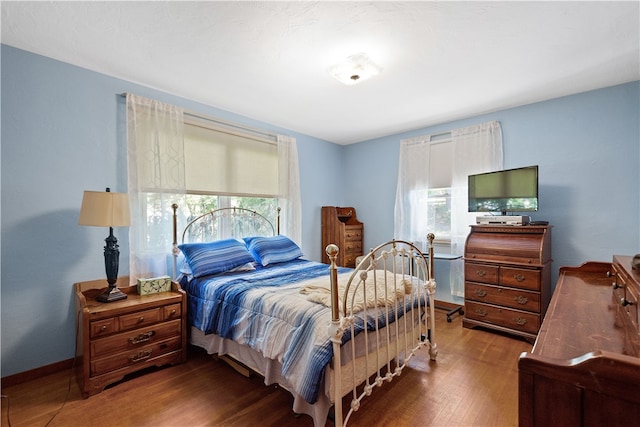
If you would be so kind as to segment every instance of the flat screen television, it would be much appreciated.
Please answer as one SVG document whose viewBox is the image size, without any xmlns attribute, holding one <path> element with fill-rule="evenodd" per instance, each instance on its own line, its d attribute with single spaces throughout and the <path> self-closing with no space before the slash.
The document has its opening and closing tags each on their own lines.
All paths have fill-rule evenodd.
<svg viewBox="0 0 640 427">
<path fill-rule="evenodd" d="M 538 210 L 538 165 L 472 175 L 468 176 L 468 212 L 499 212 L 503 215 L 518 212 L 532 212 Z"/>
</svg>

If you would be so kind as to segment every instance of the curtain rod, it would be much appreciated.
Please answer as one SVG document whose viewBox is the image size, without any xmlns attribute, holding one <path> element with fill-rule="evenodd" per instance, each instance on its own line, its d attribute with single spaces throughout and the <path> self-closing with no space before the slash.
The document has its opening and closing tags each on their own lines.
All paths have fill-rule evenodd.
<svg viewBox="0 0 640 427">
<path fill-rule="evenodd" d="M 200 119 L 246 131 L 248 131 L 260 135 L 262 135 L 277 139 L 278 134 L 267 131 L 249 126 L 209 116 L 189 110 L 183 109 L 184 114 L 190 116 L 194 118 Z M 119 95 L 126 98 L 127 94 L 126 92 Z"/>
</svg>

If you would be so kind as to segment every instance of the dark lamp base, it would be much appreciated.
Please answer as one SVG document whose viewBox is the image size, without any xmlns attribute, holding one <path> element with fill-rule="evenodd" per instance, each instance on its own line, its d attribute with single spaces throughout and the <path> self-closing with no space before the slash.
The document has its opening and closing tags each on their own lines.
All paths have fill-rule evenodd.
<svg viewBox="0 0 640 427">
<path fill-rule="evenodd" d="M 107 303 L 125 299 L 127 298 L 127 295 L 121 291 L 116 287 L 110 288 L 109 287 L 107 291 L 99 295 L 96 299 L 97 301 Z"/>
</svg>

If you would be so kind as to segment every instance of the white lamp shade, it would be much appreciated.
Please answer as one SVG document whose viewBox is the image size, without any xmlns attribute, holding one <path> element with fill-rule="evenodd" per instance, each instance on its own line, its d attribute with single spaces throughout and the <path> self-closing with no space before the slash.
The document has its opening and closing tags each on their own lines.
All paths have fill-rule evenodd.
<svg viewBox="0 0 640 427">
<path fill-rule="evenodd" d="M 130 226 L 129 198 L 127 193 L 102 192 L 92 191 L 85 191 L 83 197 L 81 209 L 78 224 L 81 225 L 92 226 L 113 227 Z"/>
</svg>

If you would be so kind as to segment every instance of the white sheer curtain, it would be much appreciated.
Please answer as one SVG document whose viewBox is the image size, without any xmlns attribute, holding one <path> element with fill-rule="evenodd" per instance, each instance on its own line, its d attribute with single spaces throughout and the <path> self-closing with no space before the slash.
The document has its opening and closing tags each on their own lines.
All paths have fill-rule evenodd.
<svg viewBox="0 0 640 427">
<path fill-rule="evenodd" d="M 418 247 L 426 248 L 426 236 L 428 232 L 429 225 L 426 220 L 429 180 L 428 166 L 430 162 L 430 135 L 402 140 L 400 144 L 398 180 L 395 205 L 394 238 L 415 242 L 419 242 Z"/>
<path fill-rule="evenodd" d="M 467 212 L 467 180 L 469 174 L 498 170 L 502 168 L 502 136 L 500 123 L 494 121 L 451 131 L 452 156 L 451 173 L 451 254 L 463 255 L 466 237 L 469 231 L 469 225 L 475 223 L 475 217 Z M 431 134 L 401 141 L 400 147 L 398 181 L 395 208 L 394 234 L 396 238 L 420 243 L 426 248 L 426 236 L 432 226 L 427 221 L 429 178 L 429 168 L 431 152 Z M 464 296 L 464 273 L 462 260 L 454 260 L 451 266 L 451 283 L 452 295 Z"/>
<path fill-rule="evenodd" d="M 181 108 L 131 94 L 127 94 L 127 139 L 128 187 L 131 209 L 131 226 L 129 230 L 130 256 L 130 281 L 135 284 L 137 277 L 153 277 L 171 273 L 168 261 L 173 239 L 172 226 L 172 203 L 182 204 L 180 198 L 185 192 L 184 129 L 183 112 Z"/>
<path fill-rule="evenodd" d="M 463 255 L 466 238 L 469 232 L 469 225 L 475 223 L 475 214 L 468 213 L 468 175 L 499 170 L 503 168 L 503 148 L 501 127 L 499 122 L 495 121 L 458 129 L 452 131 L 453 156 L 452 173 L 451 220 L 451 249 L 453 254 Z M 453 262 L 451 273 L 451 287 L 453 295 L 464 296 L 464 261 L 460 259 Z"/>
<path fill-rule="evenodd" d="M 281 234 L 286 235 L 294 241 L 300 246 L 302 246 L 301 217 L 301 201 L 299 177 L 298 155 L 296 139 L 292 137 L 283 135 L 277 135 L 278 155 L 279 196 L 278 205 L 282 208 L 281 215 Z"/>
</svg>

